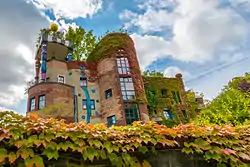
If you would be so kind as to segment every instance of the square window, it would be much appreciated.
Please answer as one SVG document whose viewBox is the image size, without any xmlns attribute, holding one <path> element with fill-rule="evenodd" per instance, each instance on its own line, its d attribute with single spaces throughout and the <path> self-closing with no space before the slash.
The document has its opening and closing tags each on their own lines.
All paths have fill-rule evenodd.
<svg viewBox="0 0 250 167">
<path fill-rule="evenodd" d="M 112 91 L 113 90 L 109 89 L 105 91 L 105 96 L 107 100 L 109 98 L 112 97 Z"/>
<path fill-rule="evenodd" d="M 34 97 L 30 99 L 30 103 L 29 110 L 31 111 L 35 110 L 35 97 Z"/>
<path fill-rule="evenodd" d="M 108 122 L 108 127 L 109 127 L 116 124 L 116 116 L 114 115 L 112 116 L 111 116 L 107 118 Z"/>
<path fill-rule="evenodd" d="M 65 79 L 64 76 L 59 75 L 58 78 L 58 82 L 61 83 L 65 83 Z"/>
<path fill-rule="evenodd" d="M 45 95 L 40 95 L 39 97 L 38 110 L 39 110 L 45 107 L 45 104 L 46 100 Z"/>
</svg>

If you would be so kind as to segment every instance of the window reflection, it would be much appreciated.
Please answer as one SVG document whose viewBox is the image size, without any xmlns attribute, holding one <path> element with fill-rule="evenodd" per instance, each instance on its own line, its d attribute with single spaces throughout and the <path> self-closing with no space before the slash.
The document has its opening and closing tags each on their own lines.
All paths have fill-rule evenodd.
<svg viewBox="0 0 250 167">
<path fill-rule="evenodd" d="M 130 74 L 130 71 L 128 59 L 124 57 L 119 57 L 121 58 L 117 58 L 118 73 L 121 74 Z"/>
<path fill-rule="evenodd" d="M 120 78 L 120 83 L 123 99 L 124 100 L 130 100 L 135 98 L 135 92 L 133 82 L 131 77 L 127 78 Z"/>
</svg>

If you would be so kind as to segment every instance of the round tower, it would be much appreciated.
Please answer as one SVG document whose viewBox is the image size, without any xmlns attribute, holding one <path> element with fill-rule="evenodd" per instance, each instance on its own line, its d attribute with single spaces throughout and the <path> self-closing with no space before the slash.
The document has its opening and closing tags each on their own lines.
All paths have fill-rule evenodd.
<svg viewBox="0 0 250 167">
<path fill-rule="evenodd" d="M 109 125 L 115 122 L 116 125 L 131 125 L 133 121 L 148 121 L 149 119 L 147 109 L 146 100 L 146 96 L 142 77 L 133 41 L 127 34 L 121 33 L 112 33 L 104 37 L 100 43 L 105 40 L 122 40 L 124 44 L 113 50 L 103 57 L 98 60 L 97 70 L 99 75 L 100 94 L 102 110 L 102 117 L 103 121 Z"/>
<path fill-rule="evenodd" d="M 36 71 L 34 84 L 29 87 L 28 90 L 27 114 L 31 112 L 36 112 L 39 116 L 44 117 L 50 117 L 63 118 L 67 120 L 67 122 L 73 122 L 74 118 L 74 113 L 72 112 L 74 108 L 74 87 L 67 83 L 67 71 L 66 58 L 70 56 L 71 48 L 72 48 L 70 43 L 55 36 L 48 33 L 43 33 L 37 46 L 37 50 L 35 58 L 36 63 L 35 64 Z M 46 107 L 51 109 L 47 111 L 42 109 Z"/>
</svg>

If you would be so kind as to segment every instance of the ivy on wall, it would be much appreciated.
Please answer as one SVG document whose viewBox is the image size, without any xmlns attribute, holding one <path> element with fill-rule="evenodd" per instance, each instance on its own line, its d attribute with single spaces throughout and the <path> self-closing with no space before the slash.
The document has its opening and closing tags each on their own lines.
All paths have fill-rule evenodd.
<svg viewBox="0 0 250 167">
<path fill-rule="evenodd" d="M 143 79 L 144 79 L 146 94 L 147 96 L 149 113 L 151 117 L 155 115 L 163 115 L 163 110 L 166 108 L 170 109 L 173 114 L 177 112 L 180 99 L 177 95 L 177 94 L 181 92 L 179 85 L 180 85 L 180 80 L 177 78 L 172 78 L 156 77 L 144 76 Z M 164 91 L 166 92 L 161 92 Z"/>
<path fill-rule="evenodd" d="M 96 46 L 94 50 L 91 52 L 86 61 L 89 62 L 97 62 L 102 59 L 112 55 L 112 53 L 120 48 L 125 46 L 129 43 L 127 43 L 128 34 L 124 33 L 112 33 L 103 37 L 100 41 Z"/>
<path fill-rule="evenodd" d="M 139 161 L 136 155 L 141 154 L 153 154 L 155 151 L 165 149 L 181 149 L 184 154 L 199 154 L 203 156 L 206 161 L 213 162 L 217 162 L 219 166 L 227 167 L 226 165 L 247 167 L 250 163 L 250 126 L 248 125 L 238 127 L 234 127 L 227 125 L 222 127 L 215 125 L 204 127 L 193 124 L 186 124 L 170 129 L 163 125 L 159 125 L 152 122 L 145 123 L 139 122 L 134 122 L 133 126 L 114 127 L 108 128 L 103 124 L 93 125 L 82 122 L 78 123 L 65 124 L 63 121 L 59 121 L 55 119 L 42 119 L 37 117 L 37 115 L 31 115 L 25 117 L 9 112 L 0 112 L 0 166 L 5 165 L 35 167 L 44 167 L 44 162 L 59 158 L 66 153 L 69 157 L 75 154 L 83 156 L 84 162 L 91 162 L 99 159 L 111 161 L 112 165 L 120 167 L 123 166 L 151 166 L 144 160 L 143 162 Z"/>
</svg>

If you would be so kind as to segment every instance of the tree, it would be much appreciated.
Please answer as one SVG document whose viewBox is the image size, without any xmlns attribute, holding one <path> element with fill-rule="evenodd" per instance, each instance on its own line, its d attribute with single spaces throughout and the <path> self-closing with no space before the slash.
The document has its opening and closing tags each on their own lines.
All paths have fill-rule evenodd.
<svg viewBox="0 0 250 167">
<path fill-rule="evenodd" d="M 74 29 L 70 26 L 65 36 L 65 39 L 69 41 L 73 44 L 73 51 L 72 55 L 73 59 L 77 60 L 81 60 L 88 57 L 88 56 L 94 49 L 98 41 L 96 40 L 96 36 L 93 35 L 93 30 L 91 30 L 87 32 L 82 27 L 78 27 Z"/>
<path fill-rule="evenodd" d="M 223 89 L 221 94 L 217 97 L 204 109 L 200 112 L 199 116 L 196 121 L 200 124 L 204 125 L 211 124 L 216 124 L 220 125 L 227 124 L 239 125 L 243 124 L 248 120 L 250 120 L 250 85 L 249 87 L 250 79 L 250 74 L 246 73 L 244 77 L 239 77 L 235 78 Z"/>
</svg>

